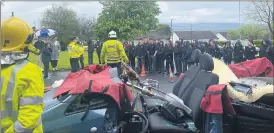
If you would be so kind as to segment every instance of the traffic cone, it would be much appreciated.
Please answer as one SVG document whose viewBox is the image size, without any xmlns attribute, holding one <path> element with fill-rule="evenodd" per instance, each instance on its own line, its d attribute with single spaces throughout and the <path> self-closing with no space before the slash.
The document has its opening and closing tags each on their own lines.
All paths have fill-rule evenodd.
<svg viewBox="0 0 274 133">
<path fill-rule="evenodd" d="M 143 63 L 142 66 L 141 76 L 144 77 L 146 76 L 145 67 Z"/>
<path fill-rule="evenodd" d="M 170 68 L 170 71 L 169 82 L 173 83 L 174 81 L 173 73 Z"/>
</svg>

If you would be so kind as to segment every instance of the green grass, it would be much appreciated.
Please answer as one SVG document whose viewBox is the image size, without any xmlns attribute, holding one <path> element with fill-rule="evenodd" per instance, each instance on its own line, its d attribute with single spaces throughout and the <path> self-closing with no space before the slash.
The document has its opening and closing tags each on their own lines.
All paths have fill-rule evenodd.
<svg viewBox="0 0 274 133">
<path fill-rule="evenodd" d="M 69 56 L 67 51 L 61 51 L 59 57 L 59 59 L 57 67 L 58 70 L 67 70 L 71 69 L 70 63 Z M 35 63 L 33 64 L 37 64 L 37 58 L 34 54 L 30 54 L 29 58 L 28 58 L 30 62 Z M 94 55 L 93 58 L 94 64 L 98 64 L 99 63 L 98 56 L 96 52 L 94 52 L 93 55 Z M 86 67 L 88 64 L 88 55 L 87 51 L 85 51 L 84 56 L 84 63 Z M 50 64 L 50 68 L 51 70 L 51 66 Z"/>
</svg>

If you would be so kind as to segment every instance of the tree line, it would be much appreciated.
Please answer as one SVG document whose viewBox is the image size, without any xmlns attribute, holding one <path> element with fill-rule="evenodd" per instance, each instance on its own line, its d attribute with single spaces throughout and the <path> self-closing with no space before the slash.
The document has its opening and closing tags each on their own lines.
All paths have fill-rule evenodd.
<svg viewBox="0 0 274 133">
<path fill-rule="evenodd" d="M 103 6 L 103 10 L 99 15 L 98 19 L 85 15 L 79 16 L 74 10 L 70 8 L 66 5 L 52 5 L 52 7 L 44 12 L 41 21 L 41 26 L 45 28 L 49 28 L 53 29 L 57 31 L 57 35 L 62 46 L 63 51 L 65 49 L 70 37 L 74 36 L 78 36 L 82 40 L 87 40 L 90 38 L 103 41 L 107 39 L 109 31 L 113 30 L 117 32 L 120 40 L 132 40 L 138 36 L 142 35 L 149 31 L 153 30 L 158 32 L 162 34 L 171 35 L 171 29 L 169 25 L 165 24 L 160 24 L 157 17 L 161 12 L 159 7 L 156 1 L 99 1 Z M 269 32 L 273 39 L 274 37 L 274 29 L 273 31 L 274 23 L 274 15 L 273 11 L 274 7 L 274 1 L 253 1 L 248 8 L 245 13 L 247 20 L 255 21 L 255 23 L 243 25 L 238 29 L 229 31 L 229 39 L 233 40 L 242 38 L 243 39 L 261 39 L 266 37 Z"/>
</svg>

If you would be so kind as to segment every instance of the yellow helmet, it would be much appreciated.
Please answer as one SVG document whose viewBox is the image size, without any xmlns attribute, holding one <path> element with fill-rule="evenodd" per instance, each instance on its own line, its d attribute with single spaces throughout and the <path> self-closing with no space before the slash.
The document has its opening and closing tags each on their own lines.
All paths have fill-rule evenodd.
<svg viewBox="0 0 274 133">
<path fill-rule="evenodd" d="M 16 17 L 11 17 L 8 19 L 3 21 L 1 25 L 1 51 L 6 52 L 24 52 L 24 49 L 28 46 L 32 45 L 33 43 L 34 36 L 34 32 L 31 26 L 29 25 L 24 21 Z"/>
</svg>

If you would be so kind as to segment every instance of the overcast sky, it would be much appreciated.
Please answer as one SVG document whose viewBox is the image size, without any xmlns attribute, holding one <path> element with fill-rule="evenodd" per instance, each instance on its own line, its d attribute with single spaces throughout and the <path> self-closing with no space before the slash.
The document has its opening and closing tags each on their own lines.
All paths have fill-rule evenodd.
<svg viewBox="0 0 274 133">
<path fill-rule="evenodd" d="M 162 2 L 157 2 L 162 12 L 159 16 L 160 23 L 169 23 L 171 19 L 175 19 L 172 21 L 175 23 L 197 23 L 220 22 L 232 22 L 239 23 L 239 2 L 198 2 L 200 1 L 194 2 L 172 2 L 160 1 Z M 41 18 L 44 11 L 49 8 L 54 4 L 68 4 L 72 8 L 80 15 L 88 15 L 92 17 L 98 17 L 98 15 L 102 10 L 102 5 L 95 1 L 91 2 L 85 1 L 87 2 L 23 2 L 5 2 L 3 6 L 1 6 L 1 20 L 8 18 L 13 11 L 15 15 L 27 21 L 31 25 L 39 27 L 39 22 Z M 250 3 L 245 2 L 241 2 L 241 10 L 245 9 Z M 244 15 L 241 15 L 241 23 L 245 22 L 244 21 Z"/>
</svg>

